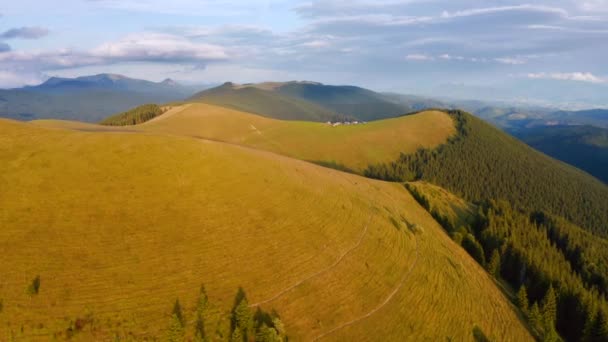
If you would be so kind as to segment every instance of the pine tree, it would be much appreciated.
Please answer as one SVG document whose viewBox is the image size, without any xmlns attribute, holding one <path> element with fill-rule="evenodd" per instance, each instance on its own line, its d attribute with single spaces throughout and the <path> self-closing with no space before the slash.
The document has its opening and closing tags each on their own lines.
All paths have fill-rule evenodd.
<svg viewBox="0 0 608 342">
<path fill-rule="evenodd" d="M 525 285 L 522 285 L 519 290 L 517 294 L 517 304 L 523 313 L 527 315 L 528 313 L 529 307 L 529 303 L 528 299 L 527 292 Z"/>
<path fill-rule="evenodd" d="M 588 324 L 585 330 L 583 341 L 590 342 L 608 341 L 608 321 L 605 313 L 600 309 L 597 313 L 589 318 Z"/>
<path fill-rule="evenodd" d="M 488 265 L 488 272 L 494 276 L 496 278 L 500 277 L 501 263 L 500 255 L 497 249 L 495 249 L 492 254 L 490 261 Z"/>
<path fill-rule="evenodd" d="M 279 317 L 274 317 L 272 321 L 274 326 L 279 336 L 280 340 L 284 340 L 286 336 L 286 332 L 285 327 L 283 323 L 280 319 Z"/>
<path fill-rule="evenodd" d="M 248 302 L 246 298 L 242 298 L 234 311 L 235 331 L 240 329 L 246 339 L 248 336 L 253 330 L 253 315 L 248 305 Z"/>
<path fill-rule="evenodd" d="M 542 317 L 538 304 L 535 302 L 532 306 L 530 310 L 529 317 L 529 322 L 531 327 L 536 330 L 539 330 L 541 321 L 542 321 Z"/>
<path fill-rule="evenodd" d="M 184 340 L 184 336 L 183 325 L 182 320 L 181 322 L 179 318 L 176 314 L 172 314 L 170 325 L 168 330 L 167 341 L 172 342 L 180 342 Z"/>
<path fill-rule="evenodd" d="M 240 329 L 238 328 L 236 328 L 232 333 L 231 337 L 230 338 L 230 342 L 243 342 L 243 337 Z"/>
<path fill-rule="evenodd" d="M 195 327 L 195 336 L 194 341 L 198 342 L 202 342 L 206 340 L 206 336 L 205 332 L 204 323 L 202 315 L 197 313 L 197 319 Z"/>
<path fill-rule="evenodd" d="M 556 321 L 557 310 L 557 306 L 555 292 L 551 284 L 547 291 L 543 300 L 543 304 L 542 308 L 543 318 L 547 326 L 554 326 Z"/>
<path fill-rule="evenodd" d="M 262 323 L 262 324 L 258 329 L 258 331 L 256 335 L 256 342 L 277 342 L 281 341 L 279 335 L 275 329 L 266 325 L 266 323 Z"/>
<path fill-rule="evenodd" d="M 172 313 L 178 320 L 182 328 L 183 328 L 184 324 L 184 319 L 182 311 L 181 305 L 178 299 L 175 300 L 177 301 L 175 301 Z"/>
</svg>

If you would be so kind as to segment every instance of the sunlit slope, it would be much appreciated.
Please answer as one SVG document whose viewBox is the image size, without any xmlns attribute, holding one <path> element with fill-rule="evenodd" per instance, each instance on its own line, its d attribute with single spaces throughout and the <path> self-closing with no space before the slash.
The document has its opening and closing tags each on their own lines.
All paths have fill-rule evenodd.
<svg viewBox="0 0 608 342">
<path fill-rule="evenodd" d="M 64 339 L 68 328 L 79 318 L 90 317 L 93 322 L 72 337 L 76 340 L 106 340 L 116 337 L 139 339 L 165 337 L 173 301 L 179 297 L 186 317 L 188 336 L 192 336 L 195 300 L 201 282 L 205 284 L 212 304 L 228 312 L 238 287 L 243 286 L 252 304 L 258 303 L 267 311 L 274 309 L 279 313 L 293 341 L 321 338 L 329 340 L 471 340 L 473 326 L 478 325 L 485 334 L 497 340 L 521 341 L 531 339 L 510 305 L 482 269 L 444 234 L 435 222 L 400 185 L 371 180 L 264 152 L 198 139 L 137 133 L 89 132 L 47 128 L 2 120 L 0 142 L 0 247 L 2 251 L 0 293 L 4 308 L 0 315 L 1 339 L 33 340 Z M 227 328 L 209 317 L 206 332 L 213 337 Z M 25 290 L 37 274 L 41 279 L 39 295 L 29 296 Z"/>
<path fill-rule="evenodd" d="M 323 123 L 284 121 L 276 120 L 215 106 L 203 104 L 190 104 L 173 110 L 139 126 L 142 130 L 213 139 L 250 146 L 305 160 L 337 163 L 356 171 L 363 171 L 369 164 L 392 161 L 402 153 L 412 152 L 421 147 L 433 147 L 445 142 L 448 137 L 455 132 L 452 120 L 447 114 L 437 111 L 429 111 L 418 114 L 357 125 L 344 125 L 336 127 Z"/>
</svg>

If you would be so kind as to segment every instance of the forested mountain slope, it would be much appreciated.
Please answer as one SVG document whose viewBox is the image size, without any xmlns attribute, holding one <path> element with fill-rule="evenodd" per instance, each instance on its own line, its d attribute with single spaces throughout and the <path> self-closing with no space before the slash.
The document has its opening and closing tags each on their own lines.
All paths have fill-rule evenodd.
<svg viewBox="0 0 608 342">
<path fill-rule="evenodd" d="M 402 154 L 400 158 L 391 163 L 372 165 L 366 170 L 366 175 L 377 178 L 393 180 L 406 180 L 422 179 L 441 186 L 471 201 L 480 201 L 488 199 L 505 199 L 517 206 L 532 210 L 541 210 L 561 216 L 601 236 L 608 237 L 608 186 L 580 170 L 546 156 L 496 128 L 469 114 L 459 111 L 452 111 L 451 114 L 458 126 L 458 134 L 447 143 L 434 150 L 422 149 L 413 154 Z"/>
</svg>

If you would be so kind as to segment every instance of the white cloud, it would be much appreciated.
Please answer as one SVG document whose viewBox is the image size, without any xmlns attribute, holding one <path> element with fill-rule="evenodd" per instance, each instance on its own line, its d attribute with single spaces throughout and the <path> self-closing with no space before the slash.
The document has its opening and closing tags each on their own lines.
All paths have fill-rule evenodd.
<svg viewBox="0 0 608 342">
<path fill-rule="evenodd" d="M 324 40 L 315 40 L 311 41 L 300 44 L 301 46 L 313 48 L 323 48 L 328 47 L 332 44 L 328 41 Z"/>
<path fill-rule="evenodd" d="M 151 33 L 144 33 L 130 35 L 116 42 L 105 43 L 91 51 L 91 56 L 112 60 L 141 61 L 169 61 L 173 62 L 186 61 L 198 61 L 221 60 L 226 59 L 227 55 L 223 47 L 215 45 L 200 43 L 194 43 L 182 37 L 167 34 Z"/>
<path fill-rule="evenodd" d="M 526 63 L 527 62 L 526 59 L 519 57 L 502 57 L 500 58 L 495 58 L 494 60 L 498 62 L 503 64 L 514 65 L 521 65 Z"/>
<path fill-rule="evenodd" d="M 423 54 L 408 54 L 405 58 L 406 60 L 413 61 L 430 61 L 435 59 L 431 56 L 430 56 Z"/>
<path fill-rule="evenodd" d="M 543 72 L 539 73 L 530 73 L 526 76 L 531 79 L 547 79 L 562 80 L 575 81 L 595 83 L 605 83 L 607 80 L 603 78 L 599 77 L 588 72 L 583 72 L 561 73 L 546 73 Z"/>
<path fill-rule="evenodd" d="M 523 5 L 493 7 L 479 8 L 470 9 L 458 11 L 453 12 L 443 11 L 441 15 L 442 18 L 450 18 L 465 17 L 498 13 L 504 12 L 519 11 L 528 11 L 546 13 L 553 14 L 559 16 L 566 17 L 568 16 L 568 12 L 560 8 L 536 5 L 528 4 L 521 4 Z"/>
<path fill-rule="evenodd" d="M 228 59 L 228 54 L 222 46 L 192 42 L 182 37 L 165 34 L 142 33 L 130 35 L 118 41 L 105 43 L 89 51 L 83 51 L 67 49 L 60 49 L 52 51 L 14 51 L 0 52 L 0 61 L 4 70 L 34 70 L 41 71 L 55 69 L 70 68 L 94 65 L 108 65 L 123 62 L 139 62 L 180 63 L 200 65 L 210 62 Z"/>
<path fill-rule="evenodd" d="M 584 1 L 576 1 L 576 2 L 579 7 L 580 8 L 585 11 L 596 12 L 608 12 L 608 1 L 606 0 L 588 0 Z"/>
</svg>

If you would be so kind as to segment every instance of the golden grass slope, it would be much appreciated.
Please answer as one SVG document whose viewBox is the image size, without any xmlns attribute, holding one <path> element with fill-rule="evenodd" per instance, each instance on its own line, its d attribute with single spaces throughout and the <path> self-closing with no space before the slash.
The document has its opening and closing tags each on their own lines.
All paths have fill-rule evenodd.
<svg viewBox="0 0 608 342">
<path fill-rule="evenodd" d="M 204 104 L 189 104 L 179 108 L 175 108 L 169 113 L 160 116 L 138 127 L 142 130 L 180 135 L 194 136 L 240 144 L 274 152 L 304 160 L 330 162 L 334 162 L 360 172 L 372 163 L 389 162 L 395 160 L 401 152 L 405 153 L 412 152 L 421 147 L 434 147 L 446 141 L 449 136 L 455 133 L 453 122 L 447 114 L 437 111 L 430 111 L 408 116 L 371 122 L 359 125 L 346 125 L 333 127 L 324 123 L 283 121 L 271 119 L 230 109 Z"/>
<path fill-rule="evenodd" d="M 409 187 L 413 189 L 423 196 L 429 203 L 429 212 L 436 211 L 453 223 L 455 229 L 462 227 L 469 227 L 474 223 L 478 208 L 477 206 L 455 195 L 441 187 L 435 185 L 424 181 L 407 182 Z"/>
<path fill-rule="evenodd" d="M 0 318 L 0 340 L 62 340 L 77 318 L 90 317 L 93 321 L 71 339 L 76 340 L 163 340 L 170 322 L 171 305 L 177 297 L 185 308 L 187 336 L 192 336 L 195 302 L 199 286 L 203 283 L 216 310 L 229 311 L 238 286 L 243 286 L 251 303 L 259 303 L 266 311 L 276 310 L 285 324 L 291 340 L 346 340 L 369 341 L 473 340 L 471 331 L 476 324 L 490 337 L 502 341 L 532 340 L 510 304 L 485 272 L 443 233 L 441 228 L 401 185 L 371 180 L 269 153 L 205 140 L 157 134 L 78 131 L 0 120 L 0 251 L 0 298 L 4 303 Z M 226 336 L 227 322 L 212 315 L 206 320 L 206 332 L 214 341 Z M 39 295 L 28 296 L 26 288 L 37 274 L 42 278 Z"/>
</svg>

